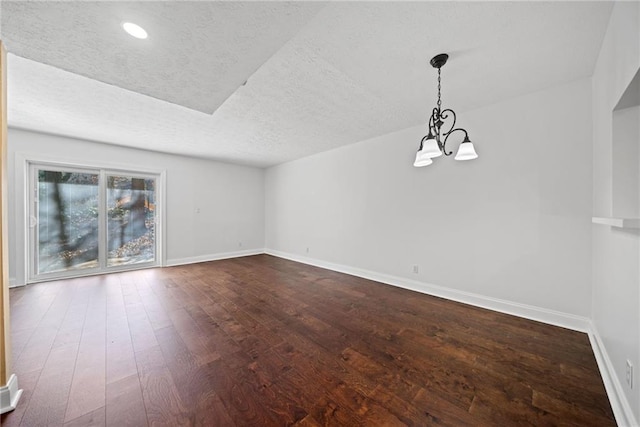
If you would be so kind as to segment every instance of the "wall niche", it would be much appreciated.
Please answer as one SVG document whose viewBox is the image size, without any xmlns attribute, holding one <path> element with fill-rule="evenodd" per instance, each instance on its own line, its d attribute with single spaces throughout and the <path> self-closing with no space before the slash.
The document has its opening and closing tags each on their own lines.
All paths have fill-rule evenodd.
<svg viewBox="0 0 640 427">
<path fill-rule="evenodd" d="M 612 112 L 612 201 L 611 218 L 593 218 L 593 222 L 617 227 L 630 228 L 640 228 L 640 69 L 639 69 Z"/>
</svg>

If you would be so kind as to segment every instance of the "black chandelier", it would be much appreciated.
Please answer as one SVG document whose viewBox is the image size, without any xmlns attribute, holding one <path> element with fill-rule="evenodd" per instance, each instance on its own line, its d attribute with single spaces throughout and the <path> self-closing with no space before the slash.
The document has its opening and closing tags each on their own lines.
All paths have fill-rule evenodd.
<svg viewBox="0 0 640 427">
<path fill-rule="evenodd" d="M 456 120 L 456 113 L 451 109 L 441 109 L 441 69 L 446 63 L 449 56 L 446 54 L 439 54 L 431 59 L 430 64 L 438 70 L 438 95 L 437 106 L 433 110 L 429 120 L 428 134 L 421 140 L 419 149 L 416 155 L 414 166 L 417 167 L 427 166 L 434 162 L 431 160 L 442 155 L 449 156 L 453 153 L 446 150 L 446 144 L 450 136 L 457 132 L 461 132 L 465 136 L 462 141 L 455 156 L 455 160 L 471 160 L 478 157 L 473 145 L 469 138 L 466 130 L 462 128 L 455 128 Z M 445 121 L 450 121 L 450 124 L 445 125 Z"/>
</svg>

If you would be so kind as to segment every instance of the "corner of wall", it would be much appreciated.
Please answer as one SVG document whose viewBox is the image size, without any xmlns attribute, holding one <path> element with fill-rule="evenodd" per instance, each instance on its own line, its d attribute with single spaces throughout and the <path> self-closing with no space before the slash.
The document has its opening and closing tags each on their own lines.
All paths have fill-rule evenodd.
<svg viewBox="0 0 640 427">
<path fill-rule="evenodd" d="M 594 354 L 616 421 L 619 426 L 626 426 L 630 427 L 639 425 L 637 421 L 626 397 L 622 386 L 615 372 L 613 365 L 596 327 L 594 323 L 590 322 L 588 335 Z"/>
<path fill-rule="evenodd" d="M 593 349 L 617 422 L 622 426 L 639 426 L 640 406 L 637 388 L 629 388 L 625 381 L 625 359 L 640 365 L 640 330 L 638 290 L 638 278 L 640 274 L 638 254 L 639 236 L 600 225 L 594 225 L 592 229 L 591 308 L 591 330 L 589 334 Z M 614 132 L 613 113 L 640 66 L 640 5 L 636 2 L 614 2 L 606 33 L 597 58 L 592 78 L 592 216 L 613 216 L 614 187 L 613 182 L 613 142 Z"/>
</svg>

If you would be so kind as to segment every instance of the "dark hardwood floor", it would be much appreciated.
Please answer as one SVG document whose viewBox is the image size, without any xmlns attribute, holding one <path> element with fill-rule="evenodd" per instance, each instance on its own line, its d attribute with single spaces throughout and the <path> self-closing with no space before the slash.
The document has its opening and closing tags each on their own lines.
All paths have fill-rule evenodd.
<svg viewBox="0 0 640 427">
<path fill-rule="evenodd" d="M 413 425 L 488 426 L 544 425 L 605 426 L 616 425 L 589 342 L 585 334 L 473 307 L 265 255 L 39 284 L 10 290 L 14 364 L 24 394 L 17 410 L 2 416 L 2 426 L 186 425 L 223 426 Z"/>
</svg>

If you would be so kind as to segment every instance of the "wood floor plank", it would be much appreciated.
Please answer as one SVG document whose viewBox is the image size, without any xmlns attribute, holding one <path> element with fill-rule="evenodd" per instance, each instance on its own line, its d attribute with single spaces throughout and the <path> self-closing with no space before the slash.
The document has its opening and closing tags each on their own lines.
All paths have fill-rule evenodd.
<svg viewBox="0 0 640 427">
<path fill-rule="evenodd" d="M 195 418 L 195 414 L 188 412 L 182 400 L 179 395 L 170 373 L 164 361 L 160 348 L 156 347 L 136 352 L 136 358 L 138 362 L 139 379 L 141 385 L 144 403 L 146 410 L 148 425 L 186 426 L 193 425 Z"/>
<path fill-rule="evenodd" d="M 113 314 L 109 305 L 107 311 L 106 338 L 106 383 L 108 384 L 138 373 L 137 369 L 133 346 L 127 316 L 116 310 Z"/>
<path fill-rule="evenodd" d="M 20 408 L 2 416 L 3 426 L 76 425 L 136 426 L 155 425 L 253 426 L 383 426 L 476 426 L 547 425 L 614 426 L 615 422 L 587 335 L 266 255 L 262 255 L 174 267 L 140 270 L 109 275 L 42 283 L 11 291 L 15 365 L 24 393 Z"/>
<path fill-rule="evenodd" d="M 62 425 L 64 420 L 76 359 L 78 351 L 78 345 L 69 345 L 52 349 L 48 356 L 25 412 L 21 425 L 28 426 L 51 425 Z"/>
<path fill-rule="evenodd" d="M 224 359 L 220 359 L 208 364 L 208 369 L 210 373 L 210 378 L 216 379 L 212 384 L 215 391 L 220 398 L 234 423 L 239 426 L 243 425 L 252 426 L 268 426 L 277 425 L 277 421 L 266 411 L 256 399 L 250 387 L 241 379 L 224 363 Z M 233 359 L 236 355 L 230 355 Z"/>
<path fill-rule="evenodd" d="M 238 385 L 253 402 L 268 419 L 259 421 L 261 425 L 292 425 L 309 414 L 289 396 L 285 394 L 280 394 L 278 387 L 274 385 L 273 378 L 257 362 L 241 351 L 237 354 L 224 360 L 230 369 L 229 374 L 233 382 Z"/>
<path fill-rule="evenodd" d="M 422 425 L 447 426 L 456 427 L 490 425 L 492 424 L 485 424 L 486 421 L 482 418 L 476 417 L 447 400 L 441 398 L 435 393 L 422 389 L 417 393 L 415 398 L 411 403 L 425 418 Z M 518 420 L 511 420 L 505 424 L 499 418 L 495 418 L 495 425 L 519 425 Z"/>
<path fill-rule="evenodd" d="M 89 301 L 81 336 L 65 417 L 65 422 L 71 421 L 105 406 L 106 362 L 106 291 L 102 286 L 94 285 L 92 294 Z"/>
<path fill-rule="evenodd" d="M 185 406 L 185 410 L 195 415 L 195 425 L 229 426 L 235 425 L 215 390 L 216 379 L 211 368 L 210 364 L 198 365 L 196 357 L 192 355 L 174 328 L 170 326 L 155 332 L 162 351 L 163 357 L 173 379 L 177 392 Z"/>
<path fill-rule="evenodd" d="M 182 340 L 190 352 L 197 360 L 197 364 L 202 365 L 217 360 L 220 356 L 215 347 L 210 344 L 210 340 L 208 340 L 186 310 L 181 308 L 168 313 L 173 325 L 173 326 L 180 335 Z"/>
<path fill-rule="evenodd" d="M 12 360 L 18 360 L 23 350 L 29 341 L 32 335 L 36 328 L 29 328 L 27 329 L 17 329 L 12 332 L 12 344 L 11 348 L 12 354 Z"/>
<path fill-rule="evenodd" d="M 59 330 L 55 327 L 50 327 L 43 325 L 35 330 L 31 335 L 28 342 L 24 347 L 21 353 L 15 360 L 13 365 L 16 372 L 28 372 L 32 370 L 40 370 L 44 367 L 50 352 Z"/>
<path fill-rule="evenodd" d="M 142 394 L 139 378 L 137 374 L 122 378 L 108 384 L 106 390 L 106 424 L 110 426 L 118 426 L 143 427 L 147 425 L 147 417 Z"/>
<path fill-rule="evenodd" d="M 62 427 L 102 427 L 106 426 L 105 407 L 101 407 L 83 415 L 79 417 L 66 422 Z"/>
<path fill-rule="evenodd" d="M 135 352 L 145 351 L 157 347 L 158 343 L 155 337 L 153 328 L 146 313 L 144 305 L 141 300 L 137 290 L 135 286 L 123 287 L 123 294 L 125 302 L 125 306 L 130 333 L 133 346 Z"/>
<path fill-rule="evenodd" d="M 215 307 L 208 304 L 198 306 L 192 306 L 185 308 L 202 333 L 208 348 L 213 348 L 218 354 L 229 354 L 234 353 L 241 348 L 224 332 L 219 323 L 220 321 L 216 315 L 209 315 L 207 311 L 210 310 L 216 311 Z"/>
</svg>

